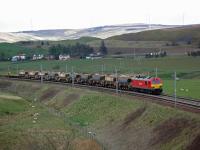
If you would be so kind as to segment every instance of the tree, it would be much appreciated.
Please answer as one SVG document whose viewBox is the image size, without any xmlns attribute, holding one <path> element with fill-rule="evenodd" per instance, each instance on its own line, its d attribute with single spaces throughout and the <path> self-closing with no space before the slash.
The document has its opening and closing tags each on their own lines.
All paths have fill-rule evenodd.
<svg viewBox="0 0 200 150">
<path fill-rule="evenodd" d="M 68 55 L 67 54 L 73 57 L 74 55 L 74 57 L 81 56 L 79 57 L 84 57 L 93 52 L 93 48 L 88 45 L 77 43 L 74 45 L 67 45 L 67 46 L 59 44 L 58 45 L 54 45 L 50 47 L 49 48 L 49 55 L 53 55 L 56 59 L 58 59 L 60 54 L 64 54 Z"/>
<path fill-rule="evenodd" d="M 200 48 L 200 40 L 198 43 L 198 48 Z"/>
<path fill-rule="evenodd" d="M 41 45 L 43 46 L 44 45 L 44 41 L 41 41 Z"/>
<path fill-rule="evenodd" d="M 5 59 L 5 54 L 6 53 L 2 52 L 0 54 L 0 61 L 4 61 Z"/>
<path fill-rule="evenodd" d="M 104 55 L 108 54 L 107 53 L 107 49 L 105 45 L 104 40 L 102 40 L 101 43 L 99 50 L 99 52 L 100 52 Z"/>
</svg>

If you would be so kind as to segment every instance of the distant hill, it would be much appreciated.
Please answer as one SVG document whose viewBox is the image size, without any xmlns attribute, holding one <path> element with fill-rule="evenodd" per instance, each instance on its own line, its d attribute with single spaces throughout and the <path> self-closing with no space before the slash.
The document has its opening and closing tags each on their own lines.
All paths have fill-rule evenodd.
<svg viewBox="0 0 200 150">
<path fill-rule="evenodd" d="M 137 33 L 133 33 L 125 34 L 117 36 L 110 37 L 107 39 L 114 40 L 132 41 L 197 41 L 199 40 L 200 42 L 200 25 L 190 25 L 186 26 L 178 27 L 173 28 L 161 29 L 154 30 L 141 32 Z"/>
<path fill-rule="evenodd" d="M 152 25 L 145 24 L 139 23 L 141 24 L 126 24 L 118 25 L 102 26 L 90 28 L 82 29 L 60 29 L 46 30 L 30 31 L 26 31 L 7 33 L 0 33 L 0 42 L 11 42 L 9 43 L 21 41 L 40 40 L 50 40 L 55 41 L 73 39 L 78 39 L 82 37 L 94 37 L 104 39 L 114 36 L 129 33 L 134 33 L 151 30 L 161 29 L 177 27 L 178 26 L 174 26 L 155 24 L 150 24 Z"/>
</svg>

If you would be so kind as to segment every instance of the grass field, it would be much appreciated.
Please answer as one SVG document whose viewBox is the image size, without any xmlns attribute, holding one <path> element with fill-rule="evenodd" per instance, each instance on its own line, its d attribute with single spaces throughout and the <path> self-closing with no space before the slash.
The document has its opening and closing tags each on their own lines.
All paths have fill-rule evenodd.
<svg viewBox="0 0 200 150">
<path fill-rule="evenodd" d="M 191 98 L 189 97 L 200 100 L 200 95 L 199 91 L 200 87 L 200 80 L 198 79 L 185 79 L 183 80 L 178 80 L 177 83 L 177 95 L 179 96 L 186 97 Z M 174 89 L 172 88 L 174 85 L 174 81 L 170 80 L 165 80 L 164 83 L 164 92 L 166 92 L 168 94 L 173 95 L 174 91 Z"/>
<path fill-rule="evenodd" d="M 14 63 L 8 62 L 0 62 L 0 73 L 6 73 L 9 68 L 11 72 L 15 73 L 17 71 L 17 67 L 18 65 L 18 69 L 31 70 L 39 70 L 41 65 L 43 66 L 43 70 L 49 70 L 66 71 L 66 65 L 69 72 L 71 71 L 71 67 L 73 66 L 75 72 L 102 72 L 102 65 L 104 65 L 103 70 L 104 72 L 109 73 L 113 73 L 115 69 L 115 68 L 121 73 L 139 73 L 148 72 L 152 75 L 155 75 L 155 68 L 157 67 L 159 75 L 160 76 L 164 78 L 171 78 L 170 72 L 171 73 L 172 73 L 176 70 L 178 74 L 179 77 L 187 77 L 192 78 L 199 77 L 200 58 L 196 58 L 184 56 L 179 56 L 181 57 L 171 57 L 147 59 L 139 57 L 134 58 L 136 59 L 126 58 L 107 58 L 94 60 L 90 60 L 82 59 L 83 60 L 76 59 L 68 61 L 59 61 L 55 60 L 47 61 L 34 61 Z"/>
<path fill-rule="evenodd" d="M 140 100 L 132 99 L 129 97 L 105 94 L 100 92 L 94 92 L 87 90 L 67 87 L 56 85 L 52 85 L 33 83 L 14 81 L 16 82 L 4 81 L 0 80 L 1 85 L 0 110 L 0 136 L 0 146 L 4 149 L 12 149 L 16 148 L 23 149 L 53 149 L 58 146 L 61 150 L 66 148 L 61 146 L 66 142 L 75 143 L 75 150 L 90 150 L 92 144 L 86 145 L 86 141 L 82 139 L 83 142 L 77 139 L 73 140 L 74 135 L 76 135 L 76 131 L 72 130 L 72 127 L 64 123 L 64 118 L 61 118 L 48 113 L 47 108 L 53 108 L 66 113 L 70 120 L 71 121 L 66 121 L 72 125 L 79 125 L 83 128 L 96 133 L 95 137 L 104 143 L 108 149 L 115 150 L 127 150 L 138 149 L 142 150 L 149 149 L 161 149 L 165 150 L 170 149 L 190 149 L 191 146 L 198 146 L 198 143 L 194 144 L 193 141 L 198 140 L 198 136 L 200 135 L 199 124 L 200 119 L 198 114 L 193 114 L 177 110 L 169 107 L 165 107 Z M 39 113 L 38 119 L 33 124 L 34 117 L 32 114 L 38 113 Z M 97 146 L 91 150 L 99 150 Z M 33 102 L 36 97 L 37 103 Z M 16 108 L 11 111 L 10 107 Z M 84 146 L 88 145 L 88 149 Z"/>
<path fill-rule="evenodd" d="M 129 58 L 118 58 L 120 59 L 114 58 L 107 58 L 95 60 L 78 60 L 78 59 L 67 61 L 59 61 L 55 60 L 49 61 L 34 61 L 17 63 L 5 62 L 0 62 L 0 74 L 7 74 L 8 70 L 15 75 L 19 70 L 40 70 L 40 67 L 42 64 L 43 70 L 58 71 L 66 71 L 66 66 L 68 72 L 71 72 L 72 66 L 75 72 L 83 73 L 81 72 L 90 73 L 111 73 L 109 74 L 115 73 L 115 69 L 116 67 L 119 73 L 123 74 L 142 73 L 148 74 L 151 76 L 155 76 L 155 69 L 157 66 L 158 72 L 158 77 L 160 77 L 164 80 L 165 86 L 164 84 L 164 89 L 166 93 L 172 94 L 173 88 L 173 75 L 176 69 L 177 77 L 181 80 L 177 82 L 178 90 L 178 96 L 186 96 L 195 98 L 199 99 L 200 95 L 198 91 L 200 86 L 199 87 L 200 75 L 200 59 L 198 58 L 189 57 L 185 56 L 186 57 L 170 57 L 150 59 L 138 58 L 133 59 Z M 181 90 L 183 89 L 188 89 L 188 92 Z"/>
</svg>

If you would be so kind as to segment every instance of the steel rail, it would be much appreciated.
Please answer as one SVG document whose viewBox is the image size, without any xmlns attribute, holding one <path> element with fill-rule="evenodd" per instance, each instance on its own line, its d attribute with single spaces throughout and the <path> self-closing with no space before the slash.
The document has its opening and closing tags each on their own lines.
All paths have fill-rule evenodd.
<svg viewBox="0 0 200 150">
<path fill-rule="evenodd" d="M 153 100 L 154 101 L 158 101 L 167 103 L 172 105 L 176 103 L 175 102 L 173 96 L 165 95 L 167 94 L 159 95 L 154 95 L 143 93 L 136 92 L 132 91 L 123 90 L 119 90 L 119 94 L 131 95 L 132 96 L 140 97 Z M 198 111 L 196 112 L 200 112 L 200 100 L 195 99 L 191 99 L 182 97 L 177 97 L 176 101 L 177 107 L 180 106 L 185 108 L 189 108 Z M 99 86 L 95 86 L 80 84 L 75 83 L 74 86 L 74 87 L 81 88 L 86 88 L 92 90 L 96 90 L 104 92 L 116 93 L 116 89 L 112 88 L 103 87 Z M 1 79 L 7 79 L 23 81 L 36 82 L 40 82 L 40 80 L 25 79 L 13 77 L 0 76 Z M 61 82 L 51 81 L 44 81 L 44 83 L 48 83 L 55 84 L 71 86 L 73 85 L 70 83 Z"/>
</svg>

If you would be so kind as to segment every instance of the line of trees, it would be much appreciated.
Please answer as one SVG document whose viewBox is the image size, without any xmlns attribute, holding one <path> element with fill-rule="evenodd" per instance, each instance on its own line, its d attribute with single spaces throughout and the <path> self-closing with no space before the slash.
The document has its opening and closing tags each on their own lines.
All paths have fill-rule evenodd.
<svg viewBox="0 0 200 150">
<path fill-rule="evenodd" d="M 58 45 L 54 45 L 49 48 L 49 55 L 52 55 L 56 58 L 54 59 L 58 59 L 60 54 L 65 54 L 69 55 L 73 57 L 82 57 L 82 58 L 90 54 L 91 53 L 93 53 L 94 49 L 88 45 L 84 44 L 77 43 L 74 45 L 67 45 L 67 46 L 59 44 Z"/>
</svg>

